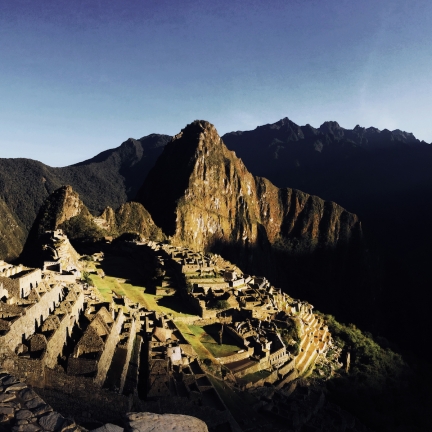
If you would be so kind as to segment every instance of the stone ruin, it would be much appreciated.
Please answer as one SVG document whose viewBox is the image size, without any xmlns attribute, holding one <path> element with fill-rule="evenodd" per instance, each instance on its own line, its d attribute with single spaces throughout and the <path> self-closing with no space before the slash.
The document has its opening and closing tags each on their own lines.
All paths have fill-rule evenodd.
<svg viewBox="0 0 432 432">
<path fill-rule="evenodd" d="M 194 252 L 188 248 L 175 246 L 162 243 L 149 242 L 149 246 L 159 255 L 164 252 L 164 269 L 173 269 L 177 274 L 177 278 L 183 278 L 189 287 L 185 298 L 201 319 L 197 319 L 194 323 L 224 323 L 224 329 L 239 346 L 238 352 L 218 359 L 219 363 L 227 367 L 238 380 L 249 374 L 262 370 L 270 371 L 268 381 L 280 388 L 288 386 L 290 382 L 303 375 L 312 368 L 315 362 L 325 357 L 329 348 L 333 348 L 333 343 L 327 327 L 313 311 L 313 305 L 291 298 L 280 289 L 273 287 L 266 278 L 243 274 L 239 268 L 224 260 L 219 255 Z M 291 353 L 292 347 L 282 340 L 281 332 L 292 325 L 293 317 L 300 325 L 300 337 L 298 353 Z M 215 306 L 218 300 L 225 300 L 224 308 L 219 309 Z"/>
<path fill-rule="evenodd" d="M 3 262 L 0 267 L 0 359 L 8 372 L 32 385 L 49 389 L 82 388 L 96 392 L 103 387 L 116 391 L 111 398 L 118 407 L 126 407 L 128 403 L 123 395 L 146 397 L 146 401 L 173 401 L 186 406 L 205 407 L 208 416 L 214 419 L 214 424 L 232 424 L 232 417 L 207 375 L 191 345 L 187 342 L 171 316 L 148 310 L 124 296 L 113 295 L 115 302 L 102 302 L 96 290 L 77 279 L 78 273 L 70 275 L 74 280 L 63 280 L 62 263 L 56 269 L 29 269 L 22 266 L 13 266 Z M 158 285 L 161 290 L 169 289 L 180 295 L 198 315 L 190 318 L 198 325 L 221 323 L 224 330 L 239 348 L 236 352 L 216 359 L 226 376 L 240 388 L 254 390 L 270 384 L 277 399 L 270 398 L 273 405 L 260 406 L 259 410 L 274 409 L 294 392 L 300 377 L 307 375 L 315 363 L 322 362 L 330 348 L 334 348 L 328 329 L 308 303 L 293 299 L 269 283 L 266 278 L 244 274 L 237 268 L 217 255 L 200 253 L 166 244 L 150 242 L 145 244 L 154 252 L 155 264 L 160 267 Z M 292 342 L 280 337 L 283 331 L 290 328 L 294 319 L 299 323 L 298 353 L 292 350 Z M 268 373 L 256 382 L 245 381 L 246 377 L 260 371 Z M 63 233 L 53 233 L 60 248 L 64 247 Z M 143 371 L 140 363 L 145 348 L 147 370 Z M 144 376 L 146 385 L 138 387 Z M 182 286 L 182 279 L 190 289 Z M 68 262 L 64 254 L 62 262 Z"/>
</svg>

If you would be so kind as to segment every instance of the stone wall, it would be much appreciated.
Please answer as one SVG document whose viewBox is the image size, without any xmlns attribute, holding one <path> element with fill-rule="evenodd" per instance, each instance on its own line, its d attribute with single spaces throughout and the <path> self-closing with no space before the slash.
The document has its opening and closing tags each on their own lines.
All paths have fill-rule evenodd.
<svg viewBox="0 0 432 432">
<path fill-rule="evenodd" d="M 211 325 L 216 323 L 225 324 L 231 324 L 233 319 L 232 316 L 224 317 L 219 317 L 215 317 L 206 319 L 198 319 L 198 320 L 194 317 L 193 316 L 193 321 L 191 321 L 192 324 L 202 326 Z"/>
<path fill-rule="evenodd" d="M 156 287 L 156 293 L 155 291 L 156 296 L 170 296 L 175 294 L 176 293 L 176 289 L 172 287 L 166 286 L 168 287 L 158 287 L 160 286 Z"/>
<path fill-rule="evenodd" d="M 30 292 L 32 288 L 36 288 L 39 284 L 41 282 L 42 274 L 40 269 L 35 269 L 17 278 L 19 282 L 19 286 L 21 294 L 22 293 L 24 293 L 23 297 L 26 297 Z"/>
<path fill-rule="evenodd" d="M 126 378 L 128 371 L 129 365 L 131 358 L 133 348 L 136 336 L 136 322 L 135 318 L 132 318 L 131 327 L 130 327 L 128 340 L 125 348 L 127 352 L 126 353 L 126 357 L 124 367 L 121 375 L 120 382 L 120 388 L 119 392 L 122 393 L 124 388 Z"/>
<path fill-rule="evenodd" d="M 250 357 L 254 353 L 254 349 L 251 347 L 247 348 L 249 349 L 245 349 L 243 353 L 236 353 L 229 356 L 218 358 L 218 361 L 222 364 L 232 363 L 238 361 L 246 359 Z"/>
<path fill-rule="evenodd" d="M 43 430 L 46 431 L 76 431 L 81 430 L 74 422 L 53 411 L 54 410 L 30 388 L 22 382 L 19 382 L 16 377 L 6 374 L 4 370 L 0 370 L 1 374 L 0 383 L 0 402 L 1 422 L 0 429 L 3 431 L 11 431 L 16 432 L 21 431 L 34 432 Z"/>
<path fill-rule="evenodd" d="M 49 316 L 50 312 L 54 309 L 54 305 L 60 301 L 62 296 L 62 288 L 59 284 L 50 290 L 52 291 L 45 292 L 38 303 L 33 304 L 26 308 L 24 315 L 12 323 L 8 332 L 4 336 L 0 337 L 0 344 L 4 343 L 8 345 L 13 352 L 22 341 L 23 335 L 27 339 L 34 333 L 36 324 L 39 325 Z"/>
<path fill-rule="evenodd" d="M 44 363 L 42 359 L 33 359 L 15 356 L 11 356 L 3 362 L 3 368 L 20 379 L 24 380 L 29 385 L 39 385 L 44 382 L 45 372 Z"/>
<path fill-rule="evenodd" d="M 257 372 L 261 370 L 267 370 L 271 368 L 270 364 L 266 361 L 260 361 L 251 366 L 246 369 L 233 373 L 237 377 L 241 377 L 251 373 Z"/>
<path fill-rule="evenodd" d="M 223 330 L 227 330 L 227 331 L 236 341 L 240 346 L 244 346 L 245 338 L 244 338 L 235 330 L 232 327 L 228 326 Z"/>
<path fill-rule="evenodd" d="M 221 289 L 225 290 L 229 288 L 229 284 L 226 282 L 213 283 L 211 282 L 202 282 L 202 281 L 198 283 L 193 284 L 198 288 L 202 288 L 211 289 L 209 288 L 216 289 Z"/>
<path fill-rule="evenodd" d="M 265 378 L 263 378 L 258 381 L 254 382 L 250 382 L 246 384 L 245 388 L 255 388 L 264 386 L 267 383 L 271 384 L 275 383 L 278 379 L 279 375 L 278 376 L 278 371 L 274 370 L 270 375 Z"/>
<path fill-rule="evenodd" d="M 203 319 L 207 319 L 216 318 L 216 316 L 219 311 L 218 310 L 208 309 L 202 309 L 202 311 L 201 315 Z"/>
<path fill-rule="evenodd" d="M 57 279 L 55 280 L 60 280 L 64 282 L 71 283 L 75 283 L 77 279 L 77 276 L 73 274 L 56 274 L 55 278 Z"/>
<path fill-rule="evenodd" d="M 120 308 L 117 317 L 113 325 L 112 326 L 110 334 L 106 340 L 103 352 L 98 362 L 98 368 L 97 374 L 94 380 L 95 384 L 102 386 L 104 382 L 114 354 L 124 320 L 123 310 Z"/>
<path fill-rule="evenodd" d="M 41 281 L 42 274 L 40 269 L 35 269 L 31 270 L 26 270 L 20 273 L 15 274 L 10 277 L 0 276 L 0 282 L 9 293 L 9 297 L 23 298 L 27 297 L 32 289 L 37 287 Z"/>
<path fill-rule="evenodd" d="M 8 294 L 7 297 L 13 297 L 22 298 L 21 293 L 19 287 L 19 281 L 15 279 L 12 279 L 8 277 L 0 276 L 0 283 L 3 287 L 3 289 L 7 291 Z"/>
<path fill-rule="evenodd" d="M 284 376 L 292 370 L 295 366 L 295 359 L 292 360 L 280 368 L 278 369 L 278 373 L 282 376 Z"/>
<path fill-rule="evenodd" d="M 66 336 L 71 334 L 75 324 L 78 320 L 84 306 L 84 295 L 82 290 L 80 290 L 78 297 L 74 304 L 72 306 L 70 313 L 65 314 L 60 322 L 60 325 L 48 340 L 47 349 L 44 357 L 44 361 L 47 367 L 52 368 L 56 365 L 58 356 L 62 351 L 66 340 Z"/>
<path fill-rule="evenodd" d="M 285 363 L 288 359 L 288 355 L 286 352 L 286 347 L 284 346 L 275 352 L 269 355 L 269 360 L 270 364 L 275 365 L 279 365 Z"/>
<path fill-rule="evenodd" d="M 174 321 L 185 322 L 183 323 L 192 324 L 200 325 L 201 320 L 196 318 L 198 317 L 195 315 L 191 316 L 178 316 L 174 317 Z"/>
<path fill-rule="evenodd" d="M 4 286 L 3 282 L 0 281 L 0 299 L 4 298 L 3 297 L 7 298 L 9 297 L 9 293 L 7 289 L 4 288 Z"/>
<path fill-rule="evenodd" d="M 137 395 L 138 382 L 139 378 L 140 365 L 141 355 L 141 350 L 143 346 L 143 337 L 137 334 L 134 341 L 134 345 L 132 350 L 132 354 L 131 358 L 129 362 L 129 366 L 123 390 L 123 395 Z"/>
<path fill-rule="evenodd" d="M 131 410 L 131 401 L 126 397 L 117 393 L 108 391 L 95 385 L 92 378 L 80 376 L 71 376 L 54 370 L 46 369 L 45 380 L 45 388 L 42 390 L 35 390 L 40 393 L 42 397 L 47 397 L 47 402 L 66 415 L 73 417 L 79 423 L 89 421 L 89 418 L 106 422 L 110 422 L 121 419 L 124 414 Z"/>
<path fill-rule="evenodd" d="M 71 376 L 78 376 L 86 374 L 90 374 L 96 372 L 98 365 L 98 359 L 77 358 L 70 356 L 68 359 L 67 373 Z"/>
</svg>

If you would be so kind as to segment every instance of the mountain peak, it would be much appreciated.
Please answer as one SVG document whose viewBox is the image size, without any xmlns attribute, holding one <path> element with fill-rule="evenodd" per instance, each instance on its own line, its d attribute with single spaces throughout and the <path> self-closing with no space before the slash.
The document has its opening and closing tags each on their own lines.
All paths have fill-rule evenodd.
<svg viewBox="0 0 432 432">
<path fill-rule="evenodd" d="M 343 128 L 335 121 L 325 121 L 319 128 L 320 131 L 324 133 L 329 133 L 335 135 L 343 135 Z"/>
<path fill-rule="evenodd" d="M 199 249 L 209 249 L 222 244 L 238 247 L 272 244 L 292 235 L 297 236 L 311 236 L 314 240 L 308 244 L 312 251 L 317 246 L 347 241 L 359 227 L 358 218 L 333 203 L 326 203 L 321 199 L 290 189 L 279 189 L 266 179 L 255 177 L 247 170 L 241 159 L 237 158 L 234 152 L 228 150 L 212 124 L 199 120 L 188 125 L 168 143 L 153 169 L 149 174 L 136 199 L 147 208 L 154 220 L 174 241 Z M 295 232 L 298 226 L 303 225 L 307 227 L 303 231 Z M 299 218 L 305 219 L 301 222 L 293 220 Z M 343 213 L 343 221 L 339 220 Z"/>
<path fill-rule="evenodd" d="M 181 132 L 173 137 L 172 141 L 183 143 L 187 141 L 184 140 L 191 140 L 196 143 L 203 141 L 205 137 L 212 136 L 214 139 L 217 135 L 220 141 L 220 138 L 214 125 L 207 121 L 203 120 L 196 120 L 191 123 L 181 130 Z M 183 139 L 179 141 L 182 137 Z"/>
</svg>

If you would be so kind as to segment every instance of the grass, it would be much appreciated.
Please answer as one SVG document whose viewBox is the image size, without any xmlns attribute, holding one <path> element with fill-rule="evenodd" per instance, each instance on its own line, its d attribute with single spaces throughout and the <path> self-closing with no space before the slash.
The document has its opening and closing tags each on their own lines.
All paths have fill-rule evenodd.
<svg viewBox="0 0 432 432">
<path fill-rule="evenodd" d="M 97 275 L 91 274 L 90 276 L 95 286 L 99 291 L 105 301 L 112 301 L 112 291 L 119 295 L 125 295 L 133 302 L 139 303 L 149 310 L 153 310 L 167 314 L 171 314 L 174 317 L 187 317 L 192 315 L 172 309 L 172 308 L 158 304 L 158 301 L 164 297 L 160 296 L 156 296 L 145 292 L 146 288 L 141 286 L 137 286 L 130 283 L 123 282 L 123 279 L 110 276 L 106 276 L 103 278 Z"/>
<path fill-rule="evenodd" d="M 203 327 L 195 325 L 190 325 L 189 328 L 192 333 L 206 349 L 208 351 L 215 357 L 218 358 L 228 356 L 233 354 L 240 350 L 241 348 L 235 345 L 227 343 L 223 343 L 222 345 L 219 345 L 218 340 L 218 332 L 221 326 L 215 325 L 207 326 Z M 228 342 L 228 337 L 224 331 L 222 342 Z"/>
<path fill-rule="evenodd" d="M 200 342 L 199 337 L 199 332 L 194 328 L 199 326 L 188 326 L 187 324 L 177 321 L 176 325 L 182 334 L 189 343 L 194 349 L 201 360 L 209 359 L 213 362 L 216 362 L 215 358 L 205 346 Z"/>
</svg>

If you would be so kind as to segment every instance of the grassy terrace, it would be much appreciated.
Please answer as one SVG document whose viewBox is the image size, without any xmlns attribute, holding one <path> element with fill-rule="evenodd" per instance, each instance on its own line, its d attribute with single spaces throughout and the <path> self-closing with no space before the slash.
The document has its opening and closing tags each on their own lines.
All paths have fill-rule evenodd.
<svg viewBox="0 0 432 432">
<path fill-rule="evenodd" d="M 190 327 L 196 327 L 194 326 L 189 326 L 185 323 L 177 321 L 176 325 L 182 334 L 194 349 L 200 359 L 209 359 L 216 363 L 215 357 L 211 353 L 201 342 L 198 336 L 192 331 Z"/>
<path fill-rule="evenodd" d="M 126 295 L 131 301 L 139 303 L 149 310 L 155 310 L 167 314 L 171 314 L 175 317 L 184 317 L 191 316 L 193 315 L 180 311 L 175 300 L 160 296 L 156 296 L 145 292 L 146 288 L 142 286 L 133 285 L 133 284 L 125 282 L 124 279 L 113 277 L 107 275 L 103 278 L 92 273 L 90 276 L 95 286 L 99 291 L 103 297 L 105 301 L 112 301 L 112 291 L 119 295 Z"/>
<path fill-rule="evenodd" d="M 223 333 L 222 341 L 222 345 L 219 345 L 219 337 L 218 333 L 220 329 L 220 325 L 215 324 L 202 327 L 195 325 L 190 325 L 189 328 L 191 332 L 210 353 L 216 358 L 228 356 L 233 354 L 240 350 L 241 348 L 237 346 L 233 340 L 228 336 L 226 332 Z"/>
<path fill-rule="evenodd" d="M 216 363 L 217 363 L 216 358 L 222 357 L 233 354 L 242 348 L 229 343 L 218 344 L 214 337 L 213 337 L 216 331 L 216 335 L 220 327 L 219 325 L 205 326 L 203 327 L 195 325 L 188 325 L 185 323 L 177 321 L 176 324 L 179 329 L 185 338 L 193 347 L 200 359 L 209 359 Z M 224 334 L 223 338 L 223 342 L 226 342 L 227 337 Z"/>
</svg>

